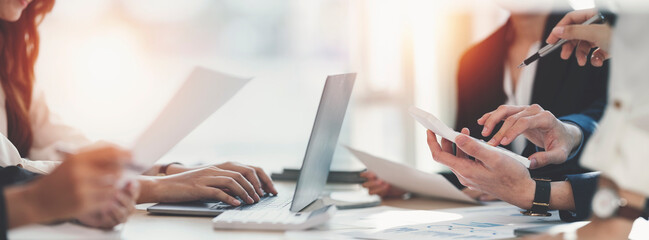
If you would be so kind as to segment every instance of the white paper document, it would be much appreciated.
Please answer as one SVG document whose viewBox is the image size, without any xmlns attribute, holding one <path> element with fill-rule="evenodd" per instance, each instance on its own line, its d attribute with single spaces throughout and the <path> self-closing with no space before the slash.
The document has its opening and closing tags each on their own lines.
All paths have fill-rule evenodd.
<svg viewBox="0 0 649 240">
<path fill-rule="evenodd" d="M 429 211 L 432 212 L 450 214 L 454 214 L 459 217 L 451 220 L 442 218 L 431 218 L 428 223 L 418 224 L 405 224 L 400 226 L 383 229 L 378 229 L 370 231 L 351 231 L 344 233 L 346 235 L 366 239 L 379 239 L 383 240 L 400 239 L 418 240 L 423 239 L 492 239 L 515 238 L 514 230 L 518 228 L 561 224 L 557 211 L 552 211 L 553 215 L 549 217 L 535 217 L 522 215 L 517 207 L 508 204 L 504 205 L 485 206 L 453 209 L 434 211 Z"/>
<path fill-rule="evenodd" d="M 139 168 L 148 169 L 158 160 L 206 119 L 227 102 L 250 80 L 231 76 L 200 67 L 196 67 L 188 78 L 182 85 L 162 111 L 153 122 L 139 137 L 134 144 L 132 150 L 134 162 Z"/>
<path fill-rule="evenodd" d="M 389 161 L 352 148 L 348 146 L 345 147 L 356 157 L 371 171 L 377 174 L 377 176 L 392 185 L 413 193 L 425 196 L 446 199 L 456 201 L 471 203 L 478 203 L 476 200 L 469 197 L 458 189 L 444 177 L 440 174 L 434 173 L 427 173 L 400 163 Z"/>
<path fill-rule="evenodd" d="M 409 112 L 412 117 L 418 122 L 426 128 L 432 131 L 436 134 L 454 143 L 456 138 L 460 134 L 452 129 L 446 125 L 440 120 L 433 115 L 425 111 L 413 106 L 409 108 Z M 485 147 L 489 149 L 497 151 L 510 157 L 523 164 L 526 168 L 530 168 L 530 160 L 520 155 L 501 147 L 496 147 L 492 146 L 481 140 L 476 140 Z"/>
</svg>

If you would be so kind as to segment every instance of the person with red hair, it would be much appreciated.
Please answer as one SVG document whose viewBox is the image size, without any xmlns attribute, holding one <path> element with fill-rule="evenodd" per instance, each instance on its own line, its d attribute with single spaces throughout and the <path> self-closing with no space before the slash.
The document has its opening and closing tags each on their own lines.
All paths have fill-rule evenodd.
<svg viewBox="0 0 649 240">
<path fill-rule="evenodd" d="M 4 136 L 0 137 L 0 178 L 3 187 L 31 179 L 38 175 L 44 175 L 55 191 L 71 189 L 78 193 L 67 196 L 72 199 L 85 197 L 86 181 L 97 182 L 96 178 L 105 177 L 101 168 L 88 167 L 86 161 L 70 161 L 70 159 L 93 159 L 98 158 L 103 161 L 121 154 L 109 154 L 102 158 L 103 151 L 92 151 L 71 156 L 58 150 L 63 146 L 67 149 L 83 149 L 93 143 L 73 128 L 59 122 L 54 114 L 49 111 L 43 92 L 36 85 L 34 70 L 39 51 L 39 37 L 38 26 L 55 4 L 55 0 L 0 0 L 0 133 Z M 125 221 L 135 203 L 156 202 L 178 202 L 205 199 L 220 200 L 236 207 L 244 202 L 250 204 L 257 202 L 267 193 L 278 194 L 270 178 L 261 168 L 235 163 L 228 162 L 204 167 L 186 167 L 179 164 L 157 165 L 148 170 L 134 182 L 121 189 L 111 197 L 115 200 L 106 206 L 102 205 L 96 212 L 61 210 L 64 214 L 49 218 L 35 217 L 28 221 L 18 221 L 14 214 L 23 210 L 18 204 L 27 202 L 17 201 L 14 189 L 23 189 L 9 187 L 5 188 L 6 198 L 6 208 L 0 214 L 9 216 L 8 221 L 1 221 L 11 227 L 25 223 L 40 222 L 74 216 L 82 223 L 94 227 L 110 228 Z M 70 186 L 52 181 L 65 171 L 73 171 L 81 176 L 67 182 Z M 40 186 L 44 185 L 42 180 L 35 180 L 33 185 Z M 46 205 L 58 209 L 57 202 Z M 52 194 L 57 194 L 46 189 L 38 188 Z M 82 190 L 78 190 L 76 185 L 81 185 Z M 119 159 L 114 159 L 116 164 L 120 163 Z M 75 184 L 72 180 L 83 182 Z"/>
</svg>

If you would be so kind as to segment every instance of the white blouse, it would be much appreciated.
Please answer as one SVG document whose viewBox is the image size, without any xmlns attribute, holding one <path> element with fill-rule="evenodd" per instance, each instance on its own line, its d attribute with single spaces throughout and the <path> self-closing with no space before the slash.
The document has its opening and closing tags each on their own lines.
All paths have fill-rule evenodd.
<svg viewBox="0 0 649 240">
<path fill-rule="evenodd" d="M 33 137 L 33 142 L 28 154 L 27 158 L 21 158 L 19 153 L 15 146 L 7 139 L 8 131 L 6 109 L 5 103 L 6 97 L 2 88 L 0 88 L 0 132 L 2 135 L 0 138 L 0 166 L 5 167 L 19 164 L 26 169 L 30 171 L 43 174 L 51 172 L 58 165 L 63 158 L 57 149 L 61 147 L 68 149 L 81 147 L 90 143 L 88 139 L 78 131 L 62 123 L 56 115 L 51 113 L 46 103 L 43 91 L 37 85 L 34 89 L 29 115 Z"/>
<path fill-rule="evenodd" d="M 504 91 L 507 97 L 505 105 L 510 105 L 523 106 L 530 105 L 532 96 L 535 75 L 538 61 L 536 61 L 521 69 L 515 89 L 507 61 L 505 64 L 504 71 Z M 512 151 L 521 155 L 526 146 L 527 141 L 524 135 L 520 135 L 511 142 Z M 541 42 L 540 41 L 531 45 L 526 56 L 530 56 L 536 53 L 540 48 Z"/>
<path fill-rule="evenodd" d="M 649 197 L 649 72 L 648 68 L 649 64 L 649 32 L 645 26 L 649 21 L 649 13 L 631 14 L 627 13 L 619 15 L 613 34 L 611 52 L 613 59 L 611 63 L 611 76 L 609 86 L 609 99 L 608 106 L 598 128 L 587 145 L 582 156 L 581 161 L 585 167 L 601 171 L 603 175 L 613 179 L 621 187 L 644 195 Z"/>
</svg>

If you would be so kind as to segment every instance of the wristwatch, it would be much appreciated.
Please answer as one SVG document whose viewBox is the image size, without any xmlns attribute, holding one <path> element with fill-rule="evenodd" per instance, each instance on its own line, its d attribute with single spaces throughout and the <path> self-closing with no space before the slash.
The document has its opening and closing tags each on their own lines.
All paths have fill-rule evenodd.
<svg viewBox="0 0 649 240">
<path fill-rule="evenodd" d="M 592 209 L 595 216 L 602 219 L 606 219 L 618 216 L 629 220 L 634 221 L 638 218 L 644 215 L 643 210 L 638 209 L 628 205 L 627 200 L 619 196 L 618 192 L 615 188 L 607 187 L 601 187 L 595 194 L 593 198 L 592 205 Z"/>
<path fill-rule="evenodd" d="M 551 191 L 551 179 L 534 179 L 536 183 L 535 195 L 533 200 L 531 209 L 526 211 L 522 211 L 521 213 L 528 216 L 551 216 L 552 214 L 548 212 L 549 208 L 550 197 Z"/>
</svg>

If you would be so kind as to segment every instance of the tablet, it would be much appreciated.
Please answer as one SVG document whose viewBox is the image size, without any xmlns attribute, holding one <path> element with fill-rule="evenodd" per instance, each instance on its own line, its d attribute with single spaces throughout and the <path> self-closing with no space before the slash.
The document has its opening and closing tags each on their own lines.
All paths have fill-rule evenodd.
<svg viewBox="0 0 649 240">
<path fill-rule="evenodd" d="M 457 136 L 461 134 L 455 131 L 446 125 L 440 120 L 433 115 L 425 111 L 413 106 L 409 108 L 409 112 L 412 117 L 418 122 L 426 128 L 430 130 L 436 134 L 454 143 Z M 520 155 L 501 147 L 496 147 L 492 146 L 481 140 L 478 140 L 479 143 L 488 148 L 494 150 L 498 151 L 516 160 L 522 164 L 528 169 L 530 165 L 530 160 Z"/>
</svg>

